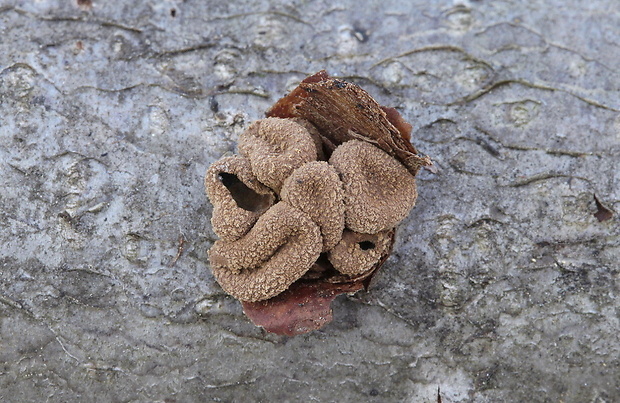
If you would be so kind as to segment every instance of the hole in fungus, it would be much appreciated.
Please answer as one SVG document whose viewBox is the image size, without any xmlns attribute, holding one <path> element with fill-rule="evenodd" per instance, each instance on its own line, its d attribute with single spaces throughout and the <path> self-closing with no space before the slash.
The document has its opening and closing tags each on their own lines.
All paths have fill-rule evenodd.
<svg viewBox="0 0 620 403">
<path fill-rule="evenodd" d="M 360 241 L 362 242 L 358 242 L 358 244 L 362 250 L 365 250 L 374 249 L 376 245 L 373 242 L 369 241 Z"/>
<path fill-rule="evenodd" d="M 270 195 L 260 195 L 251 189 L 240 180 L 236 175 L 224 172 L 219 172 L 219 179 L 228 190 L 235 201 L 238 207 L 251 212 L 258 212 L 267 209 L 270 205 Z"/>
<path fill-rule="evenodd" d="M 322 149 L 324 156 L 325 154 L 325 160 L 328 161 L 330 156 L 331 156 L 333 149 L 329 147 L 329 145 L 324 142 L 322 142 L 321 145 L 321 151 Z"/>
</svg>

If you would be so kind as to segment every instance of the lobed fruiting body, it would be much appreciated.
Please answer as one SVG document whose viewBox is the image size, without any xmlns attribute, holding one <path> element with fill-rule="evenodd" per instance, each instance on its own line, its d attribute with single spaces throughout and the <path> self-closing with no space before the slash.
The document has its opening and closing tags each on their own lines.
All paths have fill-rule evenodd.
<svg viewBox="0 0 620 403">
<path fill-rule="evenodd" d="M 415 178 L 403 164 L 373 144 L 358 140 L 349 140 L 337 146 L 323 141 L 321 136 L 311 123 L 298 118 L 291 119 L 267 118 L 253 123 L 239 138 L 239 156 L 227 157 L 213 164 L 207 172 L 206 183 L 208 195 L 214 206 L 212 221 L 214 231 L 220 238 L 209 251 L 211 267 L 216 279 L 225 291 L 241 301 L 258 301 L 271 298 L 282 292 L 312 269 L 315 276 L 322 270 L 315 264 L 323 252 L 334 270 L 345 276 L 358 276 L 368 272 L 390 251 L 393 230 L 414 206 L 416 197 Z"/>
</svg>

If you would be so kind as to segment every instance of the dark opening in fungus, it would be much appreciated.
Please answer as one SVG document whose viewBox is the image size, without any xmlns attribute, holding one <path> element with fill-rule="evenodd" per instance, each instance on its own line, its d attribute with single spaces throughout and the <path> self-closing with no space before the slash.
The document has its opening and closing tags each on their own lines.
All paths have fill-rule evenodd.
<svg viewBox="0 0 620 403">
<path fill-rule="evenodd" d="M 265 194 L 261 195 L 251 189 L 246 185 L 234 174 L 224 172 L 220 172 L 219 175 L 220 180 L 229 191 L 232 197 L 239 207 L 247 211 L 255 212 L 264 211 L 270 206 L 272 199 L 269 195 Z"/>
<path fill-rule="evenodd" d="M 209 251 L 210 265 L 216 279 L 225 291 L 241 301 L 245 311 L 255 324 L 277 334 L 295 335 L 318 329 L 332 320 L 330 303 L 338 294 L 355 292 L 368 286 L 373 275 L 389 256 L 394 243 L 395 228 L 411 212 L 417 196 L 415 178 L 420 167 L 432 165 L 430 159 L 420 155 L 410 142 L 411 127 L 395 109 L 383 107 L 357 85 L 331 78 L 324 70 L 303 80 L 297 88 L 276 103 L 267 113 L 267 118 L 253 122 L 238 140 L 239 155 L 223 158 L 209 168 L 205 180 L 208 195 L 214 206 L 212 220 L 213 229 L 220 238 Z"/>
<path fill-rule="evenodd" d="M 373 249 L 375 248 L 375 244 L 373 242 L 367 241 L 362 241 L 358 243 L 358 244 L 362 250 L 366 250 Z"/>
</svg>

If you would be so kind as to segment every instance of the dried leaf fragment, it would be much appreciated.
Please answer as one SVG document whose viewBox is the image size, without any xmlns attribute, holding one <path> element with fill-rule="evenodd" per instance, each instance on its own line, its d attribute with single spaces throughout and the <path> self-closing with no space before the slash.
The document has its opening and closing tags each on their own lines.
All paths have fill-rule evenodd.
<svg viewBox="0 0 620 403">
<path fill-rule="evenodd" d="M 252 321 L 255 325 L 263 327 L 266 331 L 277 334 L 291 336 L 302 334 L 319 329 L 333 320 L 331 302 L 339 295 L 343 293 L 353 293 L 364 288 L 362 282 L 347 283 L 341 284 L 300 282 L 293 285 L 283 293 L 269 300 L 254 302 L 242 302 L 244 312 Z"/>
<path fill-rule="evenodd" d="M 594 215 L 596 219 L 600 222 L 606 221 L 611 219 L 612 217 L 613 219 L 613 211 L 603 205 L 595 194 L 594 195 L 594 200 L 596 204 L 597 210 L 596 214 L 595 212 Z"/>
</svg>

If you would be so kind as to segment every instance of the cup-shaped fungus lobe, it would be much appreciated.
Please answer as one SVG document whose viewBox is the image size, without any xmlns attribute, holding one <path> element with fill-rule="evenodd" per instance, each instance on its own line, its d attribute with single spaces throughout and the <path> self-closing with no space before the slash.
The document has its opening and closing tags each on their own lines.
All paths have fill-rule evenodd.
<svg viewBox="0 0 620 403">
<path fill-rule="evenodd" d="M 227 293 L 242 301 L 260 301 L 276 296 L 285 290 L 294 282 L 304 275 L 318 258 L 321 252 L 323 244 L 319 228 L 306 214 L 284 202 L 279 202 L 261 216 L 250 231 L 243 237 L 235 241 L 218 240 L 208 252 L 212 270 L 217 281 Z"/>
<path fill-rule="evenodd" d="M 281 191 L 281 197 L 283 201 L 307 214 L 320 228 L 323 239 L 323 252 L 327 251 L 334 247 L 341 238 L 344 227 L 344 192 L 338 174 L 334 168 L 324 161 L 317 161 L 307 163 L 296 169 L 285 181 Z"/>
<path fill-rule="evenodd" d="M 331 156 L 329 162 L 340 174 L 344 185 L 345 195 L 345 223 L 347 228 L 360 233 L 372 234 L 393 228 L 405 218 L 414 205 L 417 195 L 414 176 L 398 161 L 377 147 L 367 142 L 356 140 L 351 140 L 340 145 Z"/>
<path fill-rule="evenodd" d="M 333 267 L 341 273 L 347 275 L 352 276 L 361 275 L 374 267 L 384 255 L 391 244 L 392 236 L 391 231 L 382 231 L 375 234 L 366 234 L 345 230 L 340 241 L 328 254 L 328 258 Z"/>
<path fill-rule="evenodd" d="M 239 156 L 232 156 L 221 159 L 210 166 L 205 177 L 205 185 L 208 196 L 214 207 L 211 221 L 214 232 L 221 238 L 228 241 L 237 240 L 249 231 L 261 215 L 275 203 L 275 196 L 271 190 L 259 182 L 252 172 L 249 160 Z"/>
<path fill-rule="evenodd" d="M 303 164 L 317 159 L 317 148 L 311 135 L 305 127 L 291 119 L 267 118 L 252 123 L 246 131 L 239 137 L 238 148 L 241 155 L 246 157 L 251 161 L 252 170 L 260 182 L 279 193 L 284 181 L 294 170 Z"/>
</svg>

